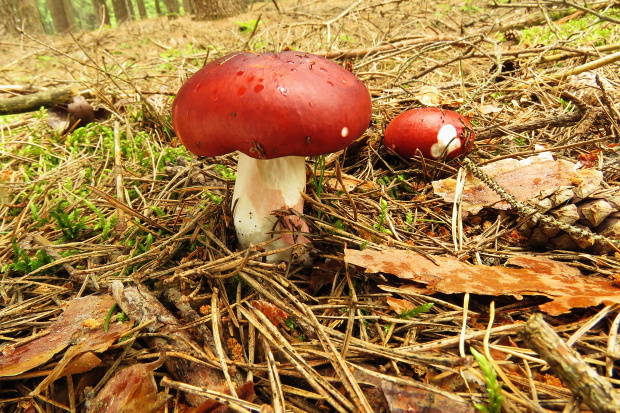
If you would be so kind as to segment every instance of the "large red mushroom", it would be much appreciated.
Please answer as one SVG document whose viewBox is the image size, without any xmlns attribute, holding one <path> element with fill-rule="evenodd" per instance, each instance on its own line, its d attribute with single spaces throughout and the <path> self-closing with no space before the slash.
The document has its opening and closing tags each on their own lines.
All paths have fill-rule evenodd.
<svg viewBox="0 0 620 413">
<path fill-rule="evenodd" d="M 192 152 L 200 156 L 216 156 L 239 150 L 237 174 L 233 196 L 233 217 L 239 243 L 242 248 L 275 238 L 269 247 L 273 249 L 308 241 L 303 235 L 308 226 L 294 214 L 278 218 L 273 211 L 292 209 L 302 213 L 303 201 L 301 193 L 305 190 L 306 174 L 304 157 L 325 154 L 343 149 L 360 136 L 369 125 L 371 112 L 371 102 L 368 90 L 356 76 L 337 64 L 324 58 L 303 52 L 287 51 L 279 53 L 234 53 L 211 62 L 188 79 L 178 92 L 173 104 L 173 123 L 175 131 L 185 146 Z M 288 259 L 291 253 L 271 254 L 270 261 Z"/>
<path fill-rule="evenodd" d="M 410 158 L 420 154 L 425 157 L 433 159 L 450 159 L 467 153 L 472 149 L 475 135 L 471 124 L 467 119 L 456 112 L 439 108 L 429 107 L 408 110 L 400 114 L 389 123 L 385 131 L 383 144 L 405 158 Z"/>
</svg>

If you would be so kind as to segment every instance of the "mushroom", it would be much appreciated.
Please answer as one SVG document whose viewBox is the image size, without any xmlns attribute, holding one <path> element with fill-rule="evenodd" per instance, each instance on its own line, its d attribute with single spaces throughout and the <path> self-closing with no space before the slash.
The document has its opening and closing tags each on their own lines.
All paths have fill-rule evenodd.
<svg viewBox="0 0 620 413">
<path fill-rule="evenodd" d="M 469 152 L 472 148 L 475 136 L 472 126 L 466 118 L 454 111 L 431 107 L 408 110 L 399 115 L 390 122 L 385 131 L 383 144 L 407 159 L 420 154 L 425 157 L 435 159 L 450 159 Z"/>
<path fill-rule="evenodd" d="M 371 104 L 369 92 L 357 77 L 336 63 L 315 55 L 293 51 L 286 51 L 279 53 L 234 53 L 212 61 L 188 79 L 179 91 L 173 103 L 173 123 L 175 131 L 185 146 L 198 156 L 216 156 L 239 150 L 237 172 L 232 204 L 234 224 L 239 244 L 243 248 L 275 238 L 269 245 L 270 250 L 309 242 L 303 233 L 307 233 L 308 227 L 297 215 L 303 211 L 303 197 L 306 181 L 305 157 L 324 154 L 341 150 L 363 134 L 370 122 Z M 290 251 L 268 256 L 269 262 L 290 259 Z M 292 213 L 273 213 L 293 209 Z"/>
</svg>

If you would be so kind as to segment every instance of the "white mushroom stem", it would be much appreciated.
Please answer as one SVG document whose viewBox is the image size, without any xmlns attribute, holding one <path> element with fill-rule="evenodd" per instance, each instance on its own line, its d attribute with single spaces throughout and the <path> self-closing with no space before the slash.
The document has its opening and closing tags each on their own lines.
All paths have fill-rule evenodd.
<svg viewBox="0 0 620 413">
<path fill-rule="evenodd" d="M 307 232 L 308 228 L 304 221 L 293 215 L 278 219 L 272 212 L 276 210 L 293 209 L 302 213 L 303 207 L 303 199 L 301 193 L 305 190 L 306 178 L 305 157 L 290 156 L 266 160 L 256 159 L 239 152 L 236 181 L 232 201 L 234 223 L 239 243 L 242 249 L 277 237 L 267 248 L 272 250 L 295 244 L 304 244 L 309 242 L 306 237 L 299 235 L 300 232 Z M 270 255 L 268 261 L 290 260 L 291 254 L 289 249 L 289 252 Z"/>
</svg>

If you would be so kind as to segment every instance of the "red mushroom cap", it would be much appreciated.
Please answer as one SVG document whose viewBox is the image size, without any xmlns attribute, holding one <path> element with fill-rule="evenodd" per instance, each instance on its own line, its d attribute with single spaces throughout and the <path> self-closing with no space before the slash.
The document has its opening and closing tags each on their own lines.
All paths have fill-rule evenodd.
<svg viewBox="0 0 620 413">
<path fill-rule="evenodd" d="M 430 159 L 446 158 L 450 159 L 469 152 L 472 148 L 475 136 L 472 125 L 467 119 L 454 111 L 435 108 L 420 108 L 406 111 L 394 118 L 386 128 L 383 143 L 403 157 L 410 158 L 420 154 Z"/>
<path fill-rule="evenodd" d="M 186 81 L 179 91 L 173 104 L 173 126 L 182 143 L 193 153 L 203 156 L 215 156 L 238 150 L 254 158 L 268 159 L 286 156 L 312 156 L 338 151 L 359 137 L 369 125 L 371 113 L 370 93 L 357 77 L 336 63 L 315 55 L 293 51 L 272 54 L 237 53 L 228 55 L 209 63 Z"/>
</svg>

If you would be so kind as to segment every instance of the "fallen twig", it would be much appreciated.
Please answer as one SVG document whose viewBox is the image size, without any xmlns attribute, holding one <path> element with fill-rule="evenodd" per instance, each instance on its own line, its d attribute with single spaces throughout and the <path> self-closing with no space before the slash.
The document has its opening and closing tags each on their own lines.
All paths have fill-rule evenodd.
<svg viewBox="0 0 620 413">
<path fill-rule="evenodd" d="M 50 107 L 62 104 L 68 103 L 74 96 L 78 94 L 73 87 L 57 87 L 26 95 L 9 98 L 4 98 L 0 99 L 0 115 L 16 114 L 34 111 L 38 110 L 42 107 Z"/>
<path fill-rule="evenodd" d="M 145 321 L 152 318 L 157 320 L 149 326 L 148 330 L 157 334 L 161 337 L 151 337 L 147 341 L 152 348 L 159 352 L 173 349 L 199 361 L 207 356 L 186 330 L 180 329 L 180 322 L 146 289 L 138 286 L 125 288 L 120 281 L 114 281 L 111 286 L 112 293 L 118 305 L 133 319 Z M 208 382 L 210 389 L 217 392 L 225 393 L 229 390 L 225 379 L 219 367 L 211 366 L 206 362 L 200 363 L 183 358 L 176 358 L 168 357 L 165 363 L 168 370 L 178 379 L 191 384 L 200 385 Z M 191 394 L 186 397 L 192 405 L 197 406 L 207 401 L 202 397 Z"/>
<path fill-rule="evenodd" d="M 620 411 L 620 396 L 608 381 L 598 375 L 596 371 L 586 363 L 576 351 L 570 348 L 544 320 L 542 314 L 538 313 L 531 316 L 527 323 L 523 326 L 522 334 L 527 344 L 539 353 L 541 357 L 547 361 L 553 370 L 568 387 L 578 396 L 596 413 L 612 413 Z"/>
</svg>

